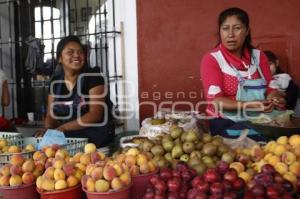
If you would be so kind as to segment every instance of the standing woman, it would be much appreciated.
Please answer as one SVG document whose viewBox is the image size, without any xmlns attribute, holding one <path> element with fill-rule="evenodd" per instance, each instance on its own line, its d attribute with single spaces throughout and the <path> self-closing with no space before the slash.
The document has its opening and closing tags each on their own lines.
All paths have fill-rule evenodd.
<svg viewBox="0 0 300 199">
<path fill-rule="evenodd" d="M 243 10 L 239 8 L 229 8 L 220 13 L 218 20 L 219 41 L 216 48 L 205 54 L 202 60 L 200 69 L 204 92 L 206 99 L 209 103 L 206 110 L 208 115 L 215 117 L 210 122 L 210 129 L 213 134 L 219 134 L 225 137 L 235 137 L 240 135 L 229 135 L 227 129 L 231 129 L 238 130 L 248 128 L 241 123 L 249 119 L 247 116 L 254 116 L 257 112 L 274 113 L 273 109 L 282 109 L 285 105 L 285 100 L 277 91 L 268 87 L 269 83 L 272 78 L 267 58 L 260 50 L 254 48 L 251 43 L 251 38 L 248 14 Z M 254 139 L 260 139 L 260 137 L 253 136 Z M 249 109 L 257 111 L 250 113 Z"/>
<path fill-rule="evenodd" d="M 95 143 L 97 147 L 106 146 L 114 138 L 114 123 L 112 119 L 112 104 L 107 93 L 107 89 L 103 77 L 92 69 L 87 67 L 86 59 L 83 47 L 78 37 L 74 36 L 69 36 L 64 38 L 58 43 L 56 53 L 57 61 L 62 67 L 61 73 L 56 75 L 52 78 L 48 100 L 48 108 L 45 123 L 45 129 L 56 129 L 63 132 L 68 137 L 81 137 L 88 138 L 88 141 Z"/>
<path fill-rule="evenodd" d="M 0 69 L 0 89 L 1 99 L 1 103 L 2 107 L 9 106 L 10 102 L 10 96 L 8 86 L 7 78 L 3 70 Z M 5 114 L 1 112 L 1 115 Z"/>
</svg>

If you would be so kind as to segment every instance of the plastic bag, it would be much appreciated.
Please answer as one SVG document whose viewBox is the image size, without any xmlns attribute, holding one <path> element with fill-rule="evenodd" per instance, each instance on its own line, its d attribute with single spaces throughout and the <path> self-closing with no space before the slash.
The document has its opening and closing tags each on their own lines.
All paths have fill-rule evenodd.
<svg viewBox="0 0 300 199">
<path fill-rule="evenodd" d="M 46 146 L 50 146 L 54 144 L 62 145 L 66 145 L 67 143 L 67 141 L 63 132 L 56 130 L 52 129 L 48 129 L 44 135 L 40 143 L 38 144 L 37 149 L 40 150 L 44 147 Z"/>
<path fill-rule="evenodd" d="M 242 129 L 241 135 L 237 138 L 233 139 L 229 138 L 223 138 L 225 144 L 226 144 L 232 148 L 234 149 L 239 148 L 250 148 L 255 145 L 259 145 L 260 143 L 261 142 L 257 142 L 252 139 L 248 137 L 247 136 L 249 132 L 249 129 L 244 129 L 243 131 Z"/>
</svg>

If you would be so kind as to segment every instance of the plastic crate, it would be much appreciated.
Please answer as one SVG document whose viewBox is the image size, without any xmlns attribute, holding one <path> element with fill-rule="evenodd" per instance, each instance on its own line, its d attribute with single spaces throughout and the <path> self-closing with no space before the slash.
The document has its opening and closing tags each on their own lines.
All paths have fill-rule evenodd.
<svg viewBox="0 0 300 199">
<path fill-rule="evenodd" d="M 3 138 L 7 140 L 9 146 L 15 145 L 21 147 L 23 146 L 23 138 L 22 133 L 14 132 L 0 132 L 0 138 Z"/>
<path fill-rule="evenodd" d="M 22 133 L 12 132 L 0 132 L 0 138 L 5 138 L 7 141 L 9 146 L 15 145 L 21 148 L 24 146 Z M 10 160 L 13 154 L 16 154 L 14 153 L 0 153 L 0 166 L 1 166 L 5 164 L 9 163 Z M 17 154 L 19 154 L 23 155 L 23 157 L 27 158 L 31 158 L 33 154 L 33 152 L 21 152 Z"/>
<path fill-rule="evenodd" d="M 66 149 L 69 153 L 70 155 L 74 155 L 78 152 L 82 152 L 84 150 L 84 146 L 88 143 L 88 138 L 66 138 L 67 142 L 67 144 L 65 145 L 63 145 L 60 147 Z M 33 144 L 35 146 L 42 141 L 42 137 L 37 138 L 33 137 L 25 137 L 23 140 L 25 146 L 29 144 Z"/>
</svg>

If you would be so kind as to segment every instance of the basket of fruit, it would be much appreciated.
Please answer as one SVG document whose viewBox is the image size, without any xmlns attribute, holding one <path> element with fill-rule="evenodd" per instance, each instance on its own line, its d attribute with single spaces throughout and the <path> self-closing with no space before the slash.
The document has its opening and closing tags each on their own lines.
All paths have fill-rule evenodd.
<svg viewBox="0 0 300 199">
<path fill-rule="evenodd" d="M 13 154 L 19 153 L 20 154 L 26 158 L 31 158 L 33 153 L 35 150 L 36 149 L 32 146 L 34 145 L 24 145 L 22 134 L 20 133 L 0 132 L 0 165 L 3 165 L 9 162 Z M 22 148 L 23 146 L 23 150 Z"/>
<path fill-rule="evenodd" d="M 81 185 L 79 184 L 77 185 L 69 188 L 65 188 L 61 190 L 55 191 L 44 191 L 41 189 L 37 188 L 37 190 L 40 195 L 40 199 L 80 199 L 84 196 L 82 194 Z M 58 182 L 57 185 L 55 184 L 56 187 L 58 187 L 60 183 L 62 187 L 65 184 L 61 181 L 62 182 Z"/>
<path fill-rule="evenodd" d="M 2 176 L 0 179 L 0 192 L 4 198 L 15 199 L 19 198 L 23 195 L 26 195 L 26 199 L 35 199 L 39 198 L 36 191 L 35 182 L 36 178 L 43 172 L 43 168 L 35 165 L 34 161 L 31 159 L 27 159 L 20 154 L 13 154 L 10 160 L 10 163 L 2 166 L 0 170 L 0 175 Z"/>
</svg>

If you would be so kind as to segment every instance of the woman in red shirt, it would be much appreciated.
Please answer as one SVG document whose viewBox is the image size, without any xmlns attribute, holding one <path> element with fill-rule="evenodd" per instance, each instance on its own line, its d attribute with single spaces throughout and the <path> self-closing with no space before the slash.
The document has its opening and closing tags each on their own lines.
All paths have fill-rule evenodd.
<svg viewBox="0 0 300 199">
<path fill-rule="evenodd" d="M 231 137 L 227 133 L 226 129 L 242 129 L 247 128 L 241 122 L 246 120 L 253 116 L 254 110 L 262 112 L 273 112 L 274 109 L 283 109 L 285 105 L 285 100 L 277 91 L 267 87 L 272 78 L 267 58 L 260 50 L 254 48 L 251 44 L 251 38 L 248 14 L 243 10 L 239 8 L 230 8 L 223 11 L 219 16 L 218 22 L 219 26 L 219 42 L 216 48 L 203 56 L 200 71 L 201 78 L 203 85 L 205 98 L 210 103 L 207 107 L 207 111 L 208 115 L 217 117 L 214 119 L 210 120 L 210 129 L 213 134 L 221 134 L 222 136 Z M 249 110 L 252 110 L 249 116 Z"/>
</svg>

